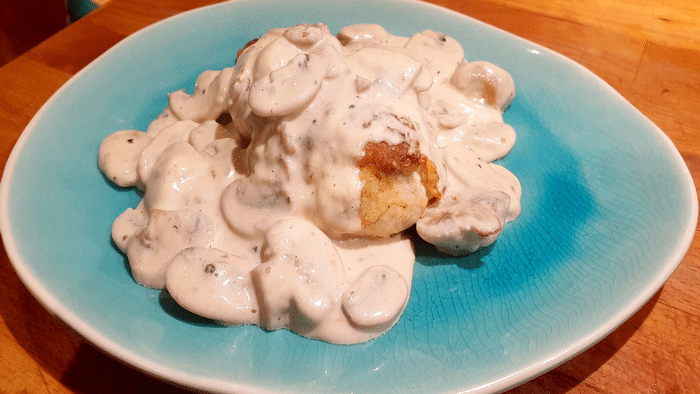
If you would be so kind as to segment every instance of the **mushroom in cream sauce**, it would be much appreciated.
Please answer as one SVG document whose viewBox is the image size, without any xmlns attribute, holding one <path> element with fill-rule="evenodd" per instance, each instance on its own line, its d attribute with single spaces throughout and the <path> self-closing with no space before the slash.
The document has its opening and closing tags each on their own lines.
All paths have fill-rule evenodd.
<svg viewBox="0 0 700 394">
<path fill-rule="evenodd" d="M 515 144 L 515 131 L 501 118 L 516 93 L 510 74 L 489 62 L 465 60 L 461 44 L 446 35 L 427 30 L 409 37 L 394 36 L 377 25 L 355 25 L 342 28 L 335 37 L 324 24 L 304 25 L 273 29 L 241 50 L 234 67 L 205 71 L 198 77 L 192 95 L 183 90 L 171 93 L 164 111 L 145 131 L 121 130 L 104 139 L 99 152 L 99 167 L 108 179 L 121 187 L 136 187 L 144 193 L 140 205 L 128 209 L 114 221 L 112 236 L 116 245 L 128 258 L 134 279 L 145 287 L 164 288 L 184 309 L 228 325 L 256 324 L 267 330 L 286 328 L 303 336 L 339 344 L 361 343 L 383 334 L 397 322 L 409 300 L 415 256 L 410 239 L 401 232 L 415 225 L 419 236 L 447 254 L 467 254 L 494 242 L 506 223 L 519 216 L 521 188 L 516 176 L 494 162 L 507 154 Z"/>
</svg>

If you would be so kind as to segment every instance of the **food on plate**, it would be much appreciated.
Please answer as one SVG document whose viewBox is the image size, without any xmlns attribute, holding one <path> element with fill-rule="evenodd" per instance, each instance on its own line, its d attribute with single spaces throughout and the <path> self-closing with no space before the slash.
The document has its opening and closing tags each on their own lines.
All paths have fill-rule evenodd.
<svg viewBox="0 0 700 394">
<path fill-rule="evenodd" d="M 303 336 L 339 344 L 361 343 L 383 334 L 397 322 L 409 300 L 415 256 L 410 239 L 402 231 L 415 226 L 418 235 L 442 252 L 455 255 L 470 253 L 495 241 L 506 223 L 519 216 L 521 188 L 516 176 L 493 162 L 507 154 L 515 143 L 515 132 L 501 117 L 516 93 L 510 74 L 487 61 L 466 61 L 460 44 L 446 35 L 427 30 L 409 37 L 394 36 L 377 25 L 364 24 L 345 27 L 335 37 L 323 23 L 272 29 L 240 50 L 234 67 L 202 72 L 191 94 L 183 90 L 171 93 L 167 107 L 145 130 L 121 130 L 104 139 L 99 152 L 99 168 L 116 185 L 141 189 L 144 197 L 137 207 L 126 209 L 115 221 L 111 232 L 115 245 L 127 256 L 134 279 L 144 286 L 166 290 L 179 305 L 192 312 L 229 325 L 256 324 L 267 330 L 287 328 Z"/>
</svg>

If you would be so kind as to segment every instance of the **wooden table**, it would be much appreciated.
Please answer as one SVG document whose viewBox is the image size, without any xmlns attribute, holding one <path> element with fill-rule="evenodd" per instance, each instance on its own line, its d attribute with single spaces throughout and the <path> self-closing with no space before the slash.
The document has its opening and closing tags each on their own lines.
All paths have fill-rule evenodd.
<svg viewBox="0 0 700 394">
<path fill-rule="evenodd" d="M 696 184 L 700 185 L 700 7 L 695 0 L 666 1 L 661 0 L 430 0 L 436 3 L 464 13 L 562 53 L 587 67 L 610 84 L 662 129 L 673 140 L 689 167 Z M 513 393 L 700 393 L 700 238 L 696 236 L 686 257 L 670 279 L 652 299 L 616 331 L 584 353 L 546 374 L 514 389 Z M 181 390 L 142 374 L 110 358 L 88 344 L 46 312 L 25 288 L 11 267 L 4 249 L 0 247 L 0 393 L 77 393 L 176 392 Z M 183 11 L 213 2 L 209 0 L 112 0 L 109 4 L 56 34 L 28 53 L 0 68 L 0 117 L 3 127 L 0 137 L 0 162 L 4 164 L 21 132 L 41 105 L 75 73 L 114 44 L 140 28 Z"/>
</svg>

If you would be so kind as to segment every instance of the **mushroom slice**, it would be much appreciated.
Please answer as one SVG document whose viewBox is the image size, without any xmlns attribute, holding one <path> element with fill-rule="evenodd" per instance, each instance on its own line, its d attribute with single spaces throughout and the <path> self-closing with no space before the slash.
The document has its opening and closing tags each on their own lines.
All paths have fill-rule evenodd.
<svg viewBox="0 0 700 394">
<path fill-rule="evenodd" d="M 507 193 L 493 189 L 486 189 L 473 188 L 464 190 L 456 196 L 446 196 L 436 204 L 428 207 L 416 224 L 416 229 L 419 235 L 426 241 L 434 245 L 439 251 L 451 255 L 459 255 L 471 253 L 484 246 L 489 245 L 495 241 L 506 222 L 506 218 L 510 204 L 510 197 Z"/>
<path fill-rule="evenodd" d="M 140 153 L 138 165 L 138 174 L 143 184 L 146 184 L 161 154 L 171 145 L 177 142 L 187 141 L 190 133 L 194 129 L 200 125 L 192 121 L 179 121 L 166 127 L 156 134 L 147 146 Z"/>
<path fill-rule="evenodd" d="M 165 284 L 169 293 L 178 304 L 192 313 L 230 325 L 257 324 L 259 319 L 258 304 L 250 273 L 250 271 L 258 264 L 254 261 L 213 248 L 199 247 L 191 247 L 183 250 L 175 256 L 166 271 L 165 278 Z"/>
<path fill-rule="evenodd" d="M 265 117 L 270 116 L 280 116 L 288 114 L 300 109 L 310 103 L 319 91 L 326 74 L 326 63 L 320 56 L 313 54 L 299 54 L 289 61 L 285 66 L 273 71 L 252 84 L 249 95 L 249 104 L 251 108 L 257 115 Z"/>
<path fill-rule="evenodd" d="M 460 139 L 467 147 L 475 152 L 484 161 L 489 163 L 506 156 L 515 144 L 516 134 L 514 129 L 508 124 L 501 122 L 494 122 L 478 126 L 474 126 L 469 132 L 464 134 Z"/>
<path fill-rule="evenodd" d="M 474 100 L 483 105 L 493 106 L 502 112 L 506 110 L 515 96 L 515 87 L 513 79 L 509 73 L 497 66 L 485 61 L 465 62 L 458 66 L 451 79 L 451 83 L 461 91 L 466 97 Z"/>
<path fill-rule="evenodd" d="M 432 84 L 432 77 L 427 69 L 425 71 L 422 63 L 397 50 L 372 47 L 365 47 L 348 56 L 348 61 L 356 75 L 371 82 L 369 90 L 365 93 L 369 96 L 393 98 L 397 97 L 413 85 L 420 91 L 427 90 Z M 392 67 L 385 66 L 392 63 Z"/>
<path fill-rule="evenodd" d="M 284 37 L 291 43 L 297 46 L 297 47 L 307 49 L 321 40 L 324 35 L 330 34 L 328 26 L 320 23 L 312 25 L 304 24 L 300 24 L 289 28 L 284 31 Z"/>
<path fill-rule="evenodd" d="M 211 241 L 212 236 L 213 224 L 209 218 L 200 212 L 191 210 L 168 211 L 160 210 L 154 210 L 146 227 L 139 230 L 130 237 L 127 244 L 126 252 L 131 268 L 132 275 L 137 283 L 150 288 L 163 288 L 165 284 L 165 271 L 172 260 L 179 251 L 192 246 L 207 246 Z"/>
<path fill-rule="evenodd" d="M 388 42 L 392 36 L 380 25 L 376 24 L 356 24 L 344 27 L 339 30 L 337 37 L 340 43 L 345 46 L 356 43 L 360 43 L 369 46 L 369 44 L 380 45 L 383 43 Z M 395 39 L 403 39 L 403 37 L 393 37 Z"/>
<path fill-rule="evenodd" d="M 224 190 L 221 199 L 221 211 L 226 222 L 233 231 L 247 238 L 253 238 L 263 233 L 278 221 L 288 216 L 290 209 L 288 197 L 278 182 L 256 182 L 249 178 L 239 178 L 230 183 Z"/>
<path fill-rule="evenodd" d="M 145 193 L 143 201 L 147 210 L 151 211 L 156 209 L 167 210 L 175 210 L 187 207 L 195 207 L 203 203 L 207 195 L 204 191 L 205 180 L 209 180 L 209 166 L 200 153 L 191 145 L 183 141 L 170 144 L 160 155 L 145 185 Z"/>
<path fill-rule="evenodd" d="M 383 329 L 397 321 L 408 300 L 408 286 L 404 277 L 392 268 L 382 265 L 376 265 L 368 268 L 345 290 L 342 302 L 343 311 L 350 321 L 363 328 Z"/>
<path fill-rule="evenodd" d="M 191 95 L 187 94 L 184 90 L 176 91 L 168 95 L 169 106 L 177 117 L 182 120 L 192 120 L 196 122 L 203 122 L 207 120 L 214 120 L 221 114 L 225 107 L 229 92 L 229 90 L 235 71 L 234 67 L 229 67 L 219 71 L 209 70 L 202 73 L 198 78 L 195 84 L 195 92 Z"/>
<path fill-rule="evenodd" d="M 147 226 L 149 218 L 142 200 L 134 210 L 130 207 L 120 214 L 114 222 L 112 228 L 112 238 L 115 244 L 121 252 L 126 253 L 126 251 L 129 239 L 138 231 Z"/>
<path fill-rule="evenodd" d="M 340 256 L 332 242 L 322 231 L 306 220 L 295 218 L 288 218 L 280 221 L 268 230 L 262 250 L 262 263 L 252 271 L 253 280 L 259 293 L 262 313 L 261 322 L 266 329 L 276 329 L 287 327 L 302 335 L 307 334 L 335 309 L 340 300 L 342 287 L 345 283 Z"/>
<path fill-rule="evenodd" d="M 139 158 L 143 150 L 151 141 L 151 136 L 142 131 L 134 130 L 122 130 L 114 133 L 104 139 L 100 146 L 98 164 L 100 169 L 109 180 L 122 187 L 127 187 L 136 186 L 139 180 L 138 171 Z"/>
<path fill-rule="evenodd" d="M 426 30 L 421 33 L 415 34 L 410 38 L 405 47 L 423 56 L 427 65 L 436 81 L 448 77 L 453 74 L 457 66 L 464 57 L 464 52 L 460 44 L 454 39 L 444 34 L 435 32 L 430 30 Z"/>
</svg>

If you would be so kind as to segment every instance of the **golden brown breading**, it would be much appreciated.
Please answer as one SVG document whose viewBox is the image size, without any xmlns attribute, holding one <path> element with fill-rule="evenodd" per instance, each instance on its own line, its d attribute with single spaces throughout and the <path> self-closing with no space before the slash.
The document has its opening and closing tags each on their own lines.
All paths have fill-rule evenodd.
<svg viewBox="0 0 700 394">
<path fill-rule="evenodd" d="M 439 178 L 434 163 L 407 142 L 391 145 L 383 141 L 381 142 L 368 142 L 364 148 L 364 155 L 358 163 L 362 183 L 360 215 L 364 235 L 384 237 L 397 233 L 411 226 L 420 216 L 427 205 L 442 198 L 437 185 Z"/>
</svg>

